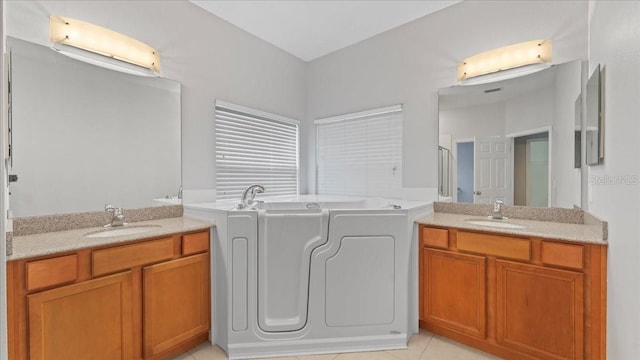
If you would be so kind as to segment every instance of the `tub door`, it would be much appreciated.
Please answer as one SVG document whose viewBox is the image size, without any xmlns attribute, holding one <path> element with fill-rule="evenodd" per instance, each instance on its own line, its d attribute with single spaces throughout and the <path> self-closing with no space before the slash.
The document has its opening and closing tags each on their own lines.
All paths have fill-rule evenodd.
<svg viewBox="0 0 640 360">
<path fill-rule="evenodd" d="M 372 212 L 351 213 L 347 211 L 333 211 L 330 221 L 329 246 L 314 253 L 312 292 L 312 321 L 325 325 L 325 329 L 319 329 L 333 336 L 356 334 L 398 334 L 406 332 L 408 293 L 408 275 L 411 241 L 408 235 L 408 220 L 406 214 L 389 212 L 385 214 Z"/>
<path fill-rule="evenodd" d="M 327 242 L 328 222 L 329 214 L 328 210 L 298 210 L 294 211 L 274 210 L 260 210 L 258 219 L 258 323 L 260 328 L 266 332 L 285 332 L 301 330 L 307 323 L 310 268 L 311 254 L 313 250 Z"/>
</svg>

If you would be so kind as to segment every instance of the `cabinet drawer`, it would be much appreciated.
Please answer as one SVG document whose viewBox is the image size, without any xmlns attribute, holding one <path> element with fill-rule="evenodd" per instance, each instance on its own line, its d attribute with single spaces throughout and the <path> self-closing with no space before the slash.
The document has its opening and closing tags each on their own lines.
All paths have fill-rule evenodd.
<svg viewBox="0 0 640 360">
<path fill-rule="evenodd" d="M 423 241 L 424 246 L 447 249 L 449 247 L 448 234 L 448 229 L 439 229 L 424 227 L 422 231 Z"/>
<path fill-rule="evenodd" d="M 128 269 L 139 266 L 170 259 L 174 256 L 174 241 L 171 237 L 162 239 L 135 244 L 116 247 L 92 252 L 92 275 L 94 276 L 106 274 Z"/>
<path fill-rule="evenodd" d="M 76 281 L 78 277 L 78 255 L 72 255 L 64 256 L 36 261 L 26 263 L 26 285 L 27 291 L 32 291 L 38 289 Z"/>
<path fill-rule="evenodd" d="M 506 236 L 483 234 L 461 231 L 457 231 L 457 248 L 461 250 L 513 259 L 524 260 L 530 260 L 530 241 L 527 239 L 517 238 Z"/>
<path fill-rule="evenodd" d="M 191 234 L 183 235 L 182 238 L 182 255 L 188 255 L 206 251 L 209 249 L 209 231 Z"/>
<path fill-rule="evenodd" d="M 580 245 L 568 244 L 546 241 L 542 241 L 541 248 L 541 263 L 548 265 L 554 265 L 572 268 L 575 269 L 583 269 L 584 261 L 583 263 L 584 255 L 584 247 Z"/>
</svg>

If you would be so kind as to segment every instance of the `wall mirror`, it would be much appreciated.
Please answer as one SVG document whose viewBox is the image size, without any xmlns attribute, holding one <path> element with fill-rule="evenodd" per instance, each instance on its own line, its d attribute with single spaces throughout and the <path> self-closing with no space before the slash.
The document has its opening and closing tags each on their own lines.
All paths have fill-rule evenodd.
<svg viewBox="0 0 640 360">
<path fill-rule="evenodd" d="M 180 83 L 165 79 L 131 75 L 85 63 L 60 54 L 47 47 L 9 37 L 6 44 L 11 55 L 10 68 L 11 94 L 10 132 L 11 156 L 8 173 L 18 175 L 18 181 L 10 184 L 9 206 L 15 217 L 22 217 L 102 210 L 106 204 L 127 208 L 139 208 L 180 202 L 178 195 L 181 184 L 181 134 Z"/>
<path fill-rule="evenodd" d="M 444 88 L 439 91 L 439 166 L 439 187 L 440 201 L 446 201 L 488 204 L 500 199 L 509 205 L 572 208 L 581 204 L 581 169 L 575 167 L 576 155 L 576 131 L 580 132 L 580 106 L 577 102 L 581 93 L 582 65 L 580 60 L 553 66 L 532 74 L 492 83 Z"/>
</svg>

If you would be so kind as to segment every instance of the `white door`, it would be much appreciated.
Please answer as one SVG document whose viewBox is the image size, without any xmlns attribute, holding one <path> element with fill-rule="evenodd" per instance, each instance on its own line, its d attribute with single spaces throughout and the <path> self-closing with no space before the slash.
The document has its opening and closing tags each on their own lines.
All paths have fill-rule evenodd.
<svg viewBox="0 0 640 360">
<path fill-rule="evenodd" d="M 474 203 L 485 204 L 490 204 L 497 200 L 501 200 L 510 205 L 511 193 L 512 195 L 510 176 L 510 153 L 512 146 L 510 146 L 512 139 L 503 137 L 474 137 Z"/>
</svg>

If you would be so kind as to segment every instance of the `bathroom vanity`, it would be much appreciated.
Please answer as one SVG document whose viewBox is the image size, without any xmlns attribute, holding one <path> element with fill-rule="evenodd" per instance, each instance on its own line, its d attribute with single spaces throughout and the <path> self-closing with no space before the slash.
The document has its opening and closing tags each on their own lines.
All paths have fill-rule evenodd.
<svg viewBox="0 0 640 360">
<path fill-rule="evenodd" d="M 148 225 L 149 231 L 132 235 L 119 235 L 90 238 L 90 234 L 105 234 L 99 229 L 79 229 L 14 237 L 14 253 L 7 263 L 8 291 L 9 359 L 157 359 L 180 353 L 208 339 L 210 326 L 210 281 L 209 228 L 213 224 L 180 217 L 143 222 L 129 229 L 138 229 Z M 93 246 L 85 246 L 93 241 Z"/>
<path fill-rule="evenodd" d="M 507 359 L 606 359 L 606 262 L 607 244 L 597 226 L 516 219 L 493 224 L 486 216 L 472 216 L 468 214 L 435 213 L 420 220 L 420 327 Z M 475 219 L 484 219 L 485 226 L 474 224 Z"/>
</svg>

